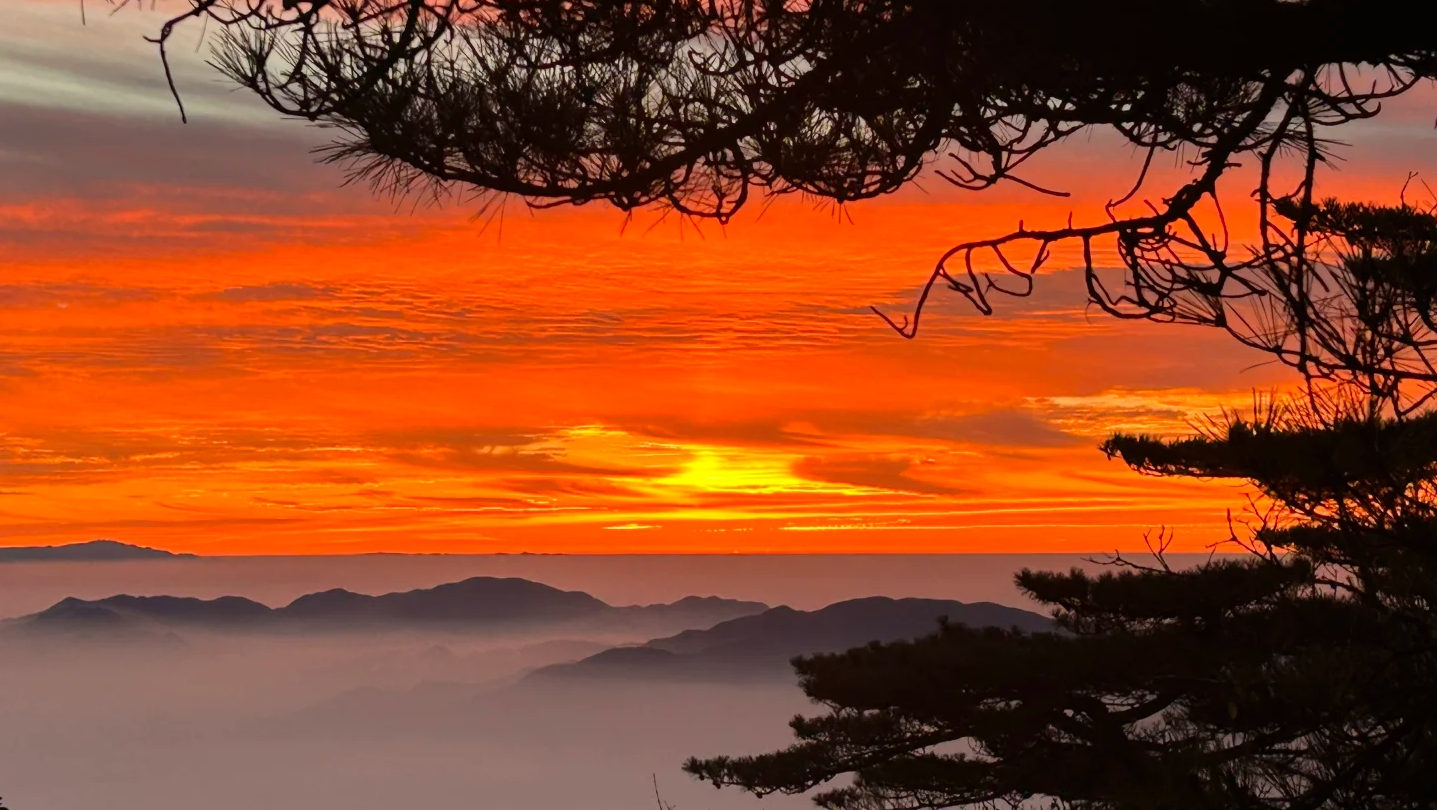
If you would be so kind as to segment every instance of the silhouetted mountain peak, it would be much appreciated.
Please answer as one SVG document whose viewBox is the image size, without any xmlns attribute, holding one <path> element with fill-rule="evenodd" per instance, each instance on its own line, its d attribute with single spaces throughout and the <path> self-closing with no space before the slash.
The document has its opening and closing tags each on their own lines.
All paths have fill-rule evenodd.
<svg viewBox="0 0 1437 810">
<path fill-rule="evenodd" d="M 754 615 L 770 609 L 768 605 L 758 602 L 734 600 L 716 596 L 686 596 L 672 603 L 622 607 L 615 610 L 637 617 L 668 617 L 678 619 L 684 617 L 692 617 L 697 620 L 702 617 L 723 615 L 723 618 L 730 618 L 736 615 Z M 705 623 L 696 621 L 693 626 L 708 627 L 712 622 Z"/>
<path fill-rule="evenodd" d="M 707 605 L 721 603 L 731 601 L 719 596 L 705 596 L 689 595 L 669 604 L 670 607 L 677 607 L 682 606 L 686 607 Z"/>
<path fill-rule="evenodd" d="M 182 623 L 245 622 L 267 617 L 273 611 L 268 606 L 242 597 L 226 596 L 208 600 L 191 597 L 118 595 L 98 600 L 92 604 L 104 606 L 118 612 L 158 620 L 174 621 Z"/>
<path fill-rule="evenodd" d="M 671 604 L 616 608 L 586 593 L 566 590 L 519 578 L 476 577 L 429 588 L 369 596 L 339 588 L 303 595 L 278 610 L 242 597 L 229 596 L 206 600 L 192 597 L 120 595 L 89 601 L 69 597 L 43 612 L 11 621 L 32 624 L 38 629 L 63 624 L 100 623 L 112 615 L 116 621 L 132 618 L 155 624 L 222 629 L 335 629 L 443 627 L 449 629 L 526 628 L 542 625 L 592 624 L 609 629 L 650 632 L 702 626 L 763 611 L 767 605 L 710 597 L 687 598 Z"/>
<path fill-rule="evenodd" d="M 163 550 L 128 544 L 110 540 L 95 540 L 86 542 L 63 545 L 0 548 L 0 562 L 72 561 L 76 562 L 169 559 L 194 559 L 194 554 L 179 554 Z"/>
<path fill-rule="evenodd" d="M 118 626 L 124 623 L 125 619 L 120 613 L 95 603 L 71 597 L 67 597 L 49 608 L 33 616 L 34 624 L 39 625 L 49 625 L 63 623 L 73 625 L 100 626 Z"/>
<path fill-rule="evenodd" d="M 295 616 L 308 615 L 327 615 L 348 609 L 355 605 L 362 604 L 373 597 L 356 593 L 344 589 L 336 588 L 299 596 L 280 610 Z"/>
<path fill-rule="evenodd" d="M 534 672 L 535 678 L 587 676 L 695 680 L 741 680 L 761 678 L 791 677 L 788 661 L 798 655 L 840 651 L 873 643 L 917 638 L 937 631 L 941 620 L 977 627 L 1016 628 L 1030 632 L 1052 630 L 1052 619 L 1030 612 L 991 603 L 968 604 L 954 601 L 908 598 L 870 597 L 839 602 L 816 611 L 801 611 L 785 606 L 719 623 L 709 629 L 687 630 L 670 637 L 655 639 L 642 646 L 614 648 L 572 664 L 551 666 Z"/>
<path fill-rule="evenodd" d="M 517 578 L 475 577 L 430 588 L 372 596 L 336 589 L 300 597 L 278 611 L 283 617 L 318 620 L 363 618 L 382 621 L 529 621 L 571 618 L 610 610 L 610 606 L 586 593 L 562 590 L 543 584 Z"/>
</svg>

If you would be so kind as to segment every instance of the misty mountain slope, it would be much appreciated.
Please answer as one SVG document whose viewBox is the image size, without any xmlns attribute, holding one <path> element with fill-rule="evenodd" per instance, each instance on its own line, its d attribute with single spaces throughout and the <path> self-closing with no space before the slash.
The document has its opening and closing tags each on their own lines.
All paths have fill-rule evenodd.
<svg viewBox="0 0 1437 810">
<path fill-rule="evenodd" d="M 354 637 L 344 647 L 355 653 L 336 658 L 332 672 L 325 673 L 328 685 L 336 691 L 309 704 L 350 700 L 349 694 L 367 688 L 383 691 L 404 692 L 427 682 L 462 684 L 475 693 L 508 685 L 523 674 L 545 665 L 574 661 L 608 648 L 613 645 L 584 639 L 556 639 L 533 643 L 520 640 L 518 644 L 466 648 L 461 637 L 447 636 L 444 643 L 422 643 L 435 637 L 427 635 L 410 637 L 405 634 L 392 634 L 385 637 L 390 644 L 376 649 L 365 640 L 378 637 L 367 634 Z"/>
<path fill-rule="evenodd" d="M 613 744 L 645 717 L 667 724 L 682 715 L 674 707 L 712 704 L 721 696 L 751 695 L 776 700 L 793 707 L 767 718 L 780 728 L 793 710 L 807 702 L 793 684 L 774 679 L 727 683 L 694 680 L 586 679 L 527 679 L 517 684 L 496 683 L 479 684 L 445 680 L 424 681 L 403 689 L 360 687 L 292 712 L 259 718 L 246 726 L 247 733 L 283 738 L 336 736 L 351 739 L 369 736 L 437 740 L 488 738 L 496 742 L 541 746 L 574 745 L 580 736 L 590 738 L 585 753 L 593 757 L 601 747 Z M 718 712 L 715 721 L 724 724 L 733 720 Z"/>
<path fill-rule="evenodd" d="M 96 632 L 108 622 L 114 627 L 139 622 L 160 627 L 217 630 L 273 631 L 300 630 L 338 631 L 363 629 L 526 630 L 544 627 L 651 633 L 706 627 L 734 618 L 757 614 L 767 609 L 765 604 L 712 597 L 687 597 L 671 604 L 614 607 L 584 592 L 564 590 L 518 578 L 477 577 L 423 589 L 368 596 L 339 588 L 302 596 L 282 607 L 274 608 L 234 595 L 207 600 L 188 597 L 119 595 L 97 600 L 68 598 L 41 612 L 0 623 L 0 629 L 8 633 L 23 630 L 26 634 L 71 632 L 80 627 Z"/>
<path fill-rule="evenodd" d="M 536 670 L 526 681 L 539 682 L 560 679 L 611 678 L 627 679 L 725 681 L 792 679 L 790 660 L 799 655 L 841 651 L 870 643 L 912 639 L 935 632 L 941 619 L 976 627 L 1010 627 L 1036 633 L 1053 629 L 1052 620 L 1035 613 L 990 603 L 969 604 L 945 600 L 872 597 L 841 602 L 816 611 L 801 611 L 777 606 L 760 614 L 734 619 L 707 629 L 690 630 L 635 647 L 617 647 L 570 664 L 560 664 Z"/>
<path fill-rule="evenodd" d="M 641 622 L 657 620 L 682 624 L 688 627 L 698 628 L 709 627 L 716 623 L 743 616 L 756 615 L 770 609 L 768 605 L 760 602 L 736 600 L 715 596 L 688 596 L 674 602 L 614 608 L 616 619 L 631 618 Z"/>
<path fill-rule="evenodd" d="M 224 624 L 246 624 L 268 618 L 273 611 L 267 606 L 243 597 L 227 596 L 206 600 L 191 597 L 119 595 L 92 601 L 86 604 L 110 610 L 123 616 L 140 617 L 162 623 L 211 625 Z"/>
<path fill-rule="evenodd" d="M 21 619 L 0 622 L 0 638 L 33 642 L 121 644 L 131 647 L 184 647 L 183 639 L 164 626 L 110 605 L 68 598 L 40 613 Z"/>
</svg>

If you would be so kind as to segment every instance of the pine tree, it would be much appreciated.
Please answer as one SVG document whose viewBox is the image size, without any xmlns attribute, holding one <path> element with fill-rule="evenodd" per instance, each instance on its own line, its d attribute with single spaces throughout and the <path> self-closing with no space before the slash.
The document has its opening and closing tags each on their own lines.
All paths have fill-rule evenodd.
<svg viewBox="0 0 1437 810">
<path fill-rule="evenodd" d="M 1120 558 L 1102 575 L 1022 571 L 1016 581 L 1029 596 L 1053 609 L 1060 631 L 1035 635 L 946 625 L 930 638 L 796 660 L 802 689 L 827 712 L 793 720 L 796 745 L 761 756 L 691 760 L 685 768 L 699 778 L 760 793 L 800 793 L 825 785 L 816 803 L 845 810 L 1041 803 L 1078 808 L 1268 808 L 1305 810 L 1437 807 L 1437 418 L 1424 354 L 1433 330 L 1433 290 L 1437 283 L 1437 216 L 1412 207 L 1282 202 L 1288 236 L 1322 243 L 1309 257 L 1264 267 L 1270 292 L 1252 301 L 1249 316 L 1262 316 L 1271 352 L 1300 342 L 1307 388 L 1292 400 L 1261 399 L 1249 414 L 1222 414 L 1192 438 L 1115 435 L 1101 449 L 1143 474 L 1246 481 L 1255 490 L 1247 527 L 1235 520 L 1233 538 L 1252 553 L 1183 570 L 1169 568 L 1159 552 L 1153 565 Z"/>
<path fill-rule="evenodd" d="M 725 222 L 756 200 L 790 193 L 840 205 L 892 193 L 925 175 L 973 191 L 1007 183 L 1065 196 L 1031 171 L 1031 157 L 1100 128 L 1146 157 L 1129 191 L 1103 208 L 1045 226 L 1030 219 L 1005 235 L 973 235 L 937 258 L 915 313 L 891 325 L 910 338 L 934 286 L 961 293 L 987 314 L 996 296 L 1028 293 L 1059 242 L 1080 248 L 1092 304 L 1114 315 L 1226 327 L 1242 340 L 1263 340 L 1227 314 L 1227 299 L 1248 300 L 1258 267 L 1306 243 L 1247 245 L 1228 239 L 1219 181 L 1235 165 L 1259 166 L 1256 197 L 1263 231 L 1277 199 L 1311 197 L 1315 170 L 1342 137 L 1335 128 L 1379 115 L 1388 102 L 1437 77 L 1437 8 L 1405 0 L 723 0 L 188 0 L 153 38 L 161 51 L 180 26 L 210 24 L 213 64 L 280 114 L 322 124 L 334 139 L 323 153 L 384 192 L 547 206 L 594 203 Z M 1160 190 L 1146 188 L 1154 161 L 1172 160 L 1191 169 L 1180 182 Z M 1116 253 L 1122 278 L 1100 272 Z M 1176 253 L 1202 256 L 1198 265 L 1173 260 Z"/>
</svg>

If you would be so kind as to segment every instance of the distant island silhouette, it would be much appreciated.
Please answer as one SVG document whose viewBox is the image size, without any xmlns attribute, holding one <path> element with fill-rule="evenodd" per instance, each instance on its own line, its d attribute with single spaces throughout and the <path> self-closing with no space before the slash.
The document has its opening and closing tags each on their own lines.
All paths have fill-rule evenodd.
<svg viewBox="0 0 1437 810">
<path fill-rule="evenodd" d="M 185 629 L 244 631 L 403 629 L 477 630 L 572 626 L 590 629 L 628 629 L 675 632 L 686 628 L 707 627 L 729 619 L 761 613 L 770 607 L 762 603 L 712 597 L 689 596 L 672 603 L 615 607 L 584 592 L 563 590 L 521 578 L 475 577 L 434 587 L 372 596 L 339 589 L 307 594 L 277 609 L 237 595 L 204 600 L 195 597 L 118 595 L 91 601 L 69 597 L 42 611 L 0 623 L 0 629 L 13 635 L 79 633 L 92 638 L 117 630 L 168 632 Z"/>
<path fill-rule="evenodd" d="M 872 597 L 838 602 L 816 611 L 800 611 L 783 605 L 755 615 L 732 619 L 707 629 L 689 630 L 637 646 L 612 648 L 573 663 L 552 665 L 532 672 L 526 680 L 533 683 L 565 679 L 628 679 L 700 681 L 792 680 L 791 658 L 802 655 L 841 651 L 873 643 L 915 639 L 938 631 L 940 619 L 977 628 L 995 627 L 1033 632 L 1053 631 L 1055 626 L 1050 618 L 1028 611 L 987 602 L 975 603 L 931 599 Z"/>
<path fill-rule="evenodd" d="M 110 540 L 103 539 L 78 543 L 52 546 L 0 547 L 0 563 L 7 562 L 56 561 L 81 562 L 172 559 L 196 559 L 196 555 L 172 552 Z"/>
</svg>

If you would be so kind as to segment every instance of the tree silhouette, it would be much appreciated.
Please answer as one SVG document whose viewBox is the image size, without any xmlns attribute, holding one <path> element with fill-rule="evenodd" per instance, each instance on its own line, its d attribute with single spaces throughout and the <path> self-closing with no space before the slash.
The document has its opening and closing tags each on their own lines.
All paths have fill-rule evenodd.
<svg viewBox="0 0 1437 810">
<path fill-rule="evenodd" d="M 932 807 L 1041 801 L 1082 808 L 1418 808 L 1437 797 L 1437 624 L 1432 616 L 1437 420 L 1427 408 L 1437 381 L 1427 353 L 1433 342 L 1437 221 L 1428 210 L 1320 202 L 1315 181 L 1342 125 L 1379 115 L 1382 103 L 1437 75 L 1437 8 L 1395 0 L 806 0 L 194 0 L 157 37 L 162 52 L 175 27 L 203 17 L 220 24 L 215 64 L 281 113 L 332 126 L 336 139 L 325 155 L 385 192 L 520 197 L 534 205 L 608 203 L 628 212 L 646 205 L 725 222 L 757 196 L 799 194 L 842 204 L 893 192 L 928 171 L 974 191 L 1006 182 L 1057 195 L 1026 171 L 1030 158 L 1094 126 L 1113 130 L 1146 157 L 1130 192 L 1106 206 L 1099 221 L 1017 231 L 958 244 L 937 260 L 912 316 L 889 324 L 912 338 L 931 291 L 944 286 L 992 313 L 995 295 L 1026 295 L 1058 243 L 1078 243 L 1091 301 L 1114 316 L 1213 326 L 1299 370 L 1310 383 L 1305 397 L 1227 415 L 1194 439 L 1115 436 L 1103 449 L 1146 474 L 1242 479 L 1255 487 L 1253 525 L 1233 529 L 1254 555 L 1181 572 L 1153 564 L 1098 575 L 1022 572 L 1018 584 L 1057 613 L 1063 633 L 1038 636 L 950 627 L 927 639 L 799 661 L 803 688 L 830 711 L 794 723 L 798 744 L 770 755 L 689 762 L 695 776 L 760 792 L 801 792 L 849 775 L 855 780 L 818 795 L 831 808 Z M 1229 235 L 1218 181 L 1242 162 L 1255 168 L 1256 243 L 1239 245 Z M 1182 155 L 1192 171 L 1174 188 L 1148 193 L 1148 170 L 1158 154 Z M 1116 252 L 1120 280 L 1098 272 L 1104 251 Z"/>
<path fill-rule="evenodd" d="M 1052 193 L 1024 171 L 1029 158 L 1092 127 L 1110 128 L 1148 157 L 1130 193 L 1109 205 L 1098 223 L 1016 231 L 960 244 L 938 259 L 914 317 L 890 324 L 911 338 L 931 288 L 941 283 L 990 313 L 993 293 L 1025 294 L 1057 242 L 1081 242 L 1092 300 L 1114 315 L 1214 325 L 1270 349 L 1271 338 L 1232 309 L 1264 289 L 1263 269 L 1278 260 L 1304 264 L 1311 246 L 1301 231 L 1289 242 L 1272 229 L 1277 204 L 1313 205 L 1315 169 L 1326 159 L 1335 127 L 1379 114 L 1382 103 L 1437 75 L 1437 10 L 1400 0 L 1026 0 L 1002 3 L 933 0 L 191 0 L 186 11 L 167 22 L 156 40 L 162 51 L 176 27 L 201 17 L 220 24 L 214 62 L 282 114 L 323 123 L 336 131 L 327 155 L 384 191 L 518 196 L 536 206 L 606 202 L 628 212 L 646 205 L 725 222 L 757 195 L 801 194 L 842 204 L 893 192 L 929 169 L 960 188 L 983 189 L 1005 181 Z M 1229 245 L 1223 219 L 1199 224 L 1198 211 L 1221 208 L 1217 181 L 1240 160 L 1257 165 L 1261 245 Z M 1186 157 L 1192 174 L 1134 215 L 1152 160 L 1162 152 Z M 1329 359 L 1300 339 L 1284 343 L 1278 357 L 1303 367 Z M 1099 277 L 1094 248 L 1116 250 L 1125 273 L 1121 284 Z M 1296 168 L 1295 186 L 1278 188 L 1279 164 Z"/>
<path fill-rule="evenodd" d="M 1306 395 L 1290 401 L 1259 400 L 1250 414 L 1227 413 L 1198 435 L 1177 441 L 1118 434 L 1101 448 L 1143 474 L 1243 480 L 1256 490 L 1248 526 L 1234 524 L 1234 539 L 1254 554 L 1181 571 L 1168 568 L 1156 539 L 1157 565 L 1117 558 L 1120 569 L 1096 576 L 1022 571 L 1017 584 L 1052 609 L 1063 632 L 1037 635 L 946 626 L 933 637 L 796 661 L 803 688 L 828 713 L 794 720 L 795 746 L 763 756 L 689 761 L 685 768 L 700 778 L 761 793 L 802 793 L 848 774 L 853 782 L 816 795 L 828 808 L 928 808 L 1051 801 L 1061 808 L 1328 808 L 1431 808 L 1437 783 L 1437 411 L 1414 411 L 1402 385 L 1426 387 L 1427 365 L 1411 325 L 1432 320 L 1434 303 L 1425 291 L 1437 276 L 1437 216 L 1409 206 L 1379 207 L 1326 202 L 1307 210 L 1287 208 L 1291 226 L 1328 240 L 1327 287 L 1271 301 L 1268 317 L 1324 339 L 1325 377 L 1312 377 Z"/>
</svg>

